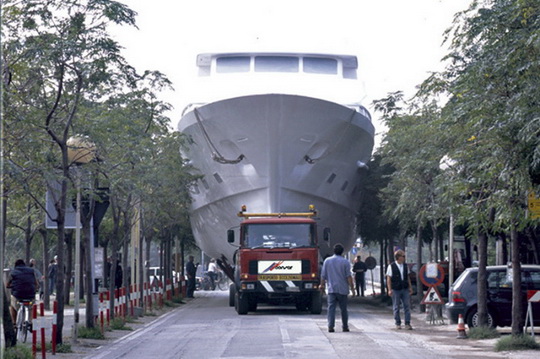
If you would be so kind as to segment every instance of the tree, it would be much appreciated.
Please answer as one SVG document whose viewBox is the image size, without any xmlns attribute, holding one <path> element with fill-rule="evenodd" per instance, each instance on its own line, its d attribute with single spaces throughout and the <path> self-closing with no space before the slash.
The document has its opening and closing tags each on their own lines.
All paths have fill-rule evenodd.
<svg viewBox="0 0 540 359">
<path fill-rule="evenodd" d="M 3 5 L 3 37 L 4 71 L 11 80 L 7 86 L 4 99 L 10 106 L 10 111 L 6 115 L 6 124 L 12 124 L 25 121 L 30 128 L 31 140 L 36 141 L 42 140 L 50 144 L 47 152 L 36 152 L 41 155 L 40 164 L 47 165 L 40 169 L 42 178 L 60 182 L 60 195 L 55 201 L 57 216 L 55 220 L 58 227 L 58 268 L 64 268 L 65 214 L 68 186 L 72 178 L 67 152 L 67 141 L 75 124 L 79 119 L 79 108 L 84 100 L 97 100 L 128 84 L 135 74 L 121 56 L 119 46 L 107 35 L 106 26 L 111 23 L 134 25 L 134 12 L 121 3 L 105 0 L 75 0 L 71 1 L 55 0 L 44 2 L 23 2 L 4 0 Z M 59 344 L 62 340 L 64 297 L 63 299 L 64 271 L 59 269 L 56 286 L 59 308 L 57 330 Z"/>
<path fill-rule="evenodd" d="M 524 215 L 526 192 L 532 188 L 531 169 L 537 168 L 539 161 L 538 143 L 539 124 L 537 120 L 539 91 L 537 84 L 540 74 L 540 69 L 533 65 L 538 57 L 539 51 L 536 41 L 540 27 L 540 3 L 528 0 L 497 0 L 491 1 L 474 2 L 470 8 L 458 14 L 453 26 L 447 33 L 452 36 L 451 51 L 448 58 L 451 62 L 441 78 L 451 98 L 446 106 L 448 127 L 461 126 L 469 130 L 469 146 L 454 147 L 453 155 L 461 164 L 469 193 L 466 201 L 472 206 L 462 207 L 469 214 L 468 223 L 477 225 L 482 237 L 489 232 L 504 230 L 511 233 L 512 242 L 513 290 L 513 316 L 512 333 L 519 336 L 522 332 L 520 279 L 519 237 L 516 232 L 522 230 L 531 222 Z"/>
</svg>

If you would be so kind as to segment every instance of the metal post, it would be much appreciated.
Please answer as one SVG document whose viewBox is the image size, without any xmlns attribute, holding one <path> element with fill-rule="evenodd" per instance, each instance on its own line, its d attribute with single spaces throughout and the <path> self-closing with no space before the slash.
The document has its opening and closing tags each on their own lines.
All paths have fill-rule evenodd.
<svg viewBox="0 0 540 359">
<path fill-rule="evenodd" d="M 449 290 L 453 283 L 454 279 L 454 255 L 453 251 L 454 233 L 454 220 L 452 211 L 450 211 L 449 236 L 449 263 L 448 284 L 449 284 L 448 289 Z M 450 299 L 452 293 L 448 293 Z"/>
<path fill-rule="evenodd" d="M 76 175 L 77 194 L 76 201 L 76 230 L 75 253 L 75 269 L 74 292 L 74 323 L 72 329 L 72 342 L 75 343 L 77 339 L 78 335 L 79 313 L 79 302 L 80 286 L 81 254 L 80 248 L 81 238 L 81 181 L 79 169 L 78 167 L 75 167 Z"/>
</svg>

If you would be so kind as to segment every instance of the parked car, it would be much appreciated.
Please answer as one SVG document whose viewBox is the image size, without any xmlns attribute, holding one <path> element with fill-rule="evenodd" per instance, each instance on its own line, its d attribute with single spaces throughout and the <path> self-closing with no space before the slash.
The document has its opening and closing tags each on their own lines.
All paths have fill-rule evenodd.
<svg viewBox="0 0 540 359">
<path fill-rule="evenodd" d="M 491 327 L 502 326 L 510 326 L 512 321 L 512 268 L 505 266 L 487 266 L 487 291 L 488 325 Z M 468 268 L 459 276 L 450 289 L 450 296 L 449 301 L 446 305 L 447 314 L 451 323 L 457 323 L 460 313 L 469 327 L 474 327 L 478 326 L 477 296 L 477 282 L 478 268 Z M 523 318 L 525 318 L 527 309 L 527 290 L 540 290 L 540 265 L 521 265 L 521 274 L 523 298 L 522 309 L 523 307 Z M 540 307 L 540 303 L 533 303 L 533 313 L 539 313 L 535 317 L 535 325 L 540 325 Z"/>
<path fill-rule="evenodd" d="M 150 282 L 152 286 L 157 285 L 158 280 L 159 281 L 163 281 L 164 279 L 162 272 L 160 267 L 149 267 L 148 269 L 149 279 L 150 277 Z M 176 270 L 175 272 L 173 269 L 172 274 L 173 277 L 177 276 Z"/>
</svg>

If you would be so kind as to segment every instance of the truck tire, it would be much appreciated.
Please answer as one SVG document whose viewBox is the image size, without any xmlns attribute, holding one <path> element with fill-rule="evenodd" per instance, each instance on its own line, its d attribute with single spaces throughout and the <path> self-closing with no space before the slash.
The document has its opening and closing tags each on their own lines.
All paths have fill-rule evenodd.
<svg viewBox="0 0 540 359">
<path fill-rule="evenodd" d="M 235 283 L 231 283 L 229 287 L 229 305 L 230 307 L 234 307 L 235 306 L 235 302 L 236 288 Z"/>
<path fill-rule="evenodd" d="M 246 295 L 242 295 L 238 292 L 236 292 L 235 297 L 235 304 L 236 310 L 239 315 L 244 315 L 248 313 L 249 307 L 249 299 Z"/>
<path fill-rule="evenodd" d="M 322 296 L 321 292 L 317 291 L 317 292 L 312 293 L 310 308 L 309 307 L 311 314 L 321 314 L 322 310 Z"/>
<path fill-rule="evenodd" d="M 257 302 L 256 298 L 253 297 L 248 300 L 249 304 L 249 306 L 248 310 L 252 312 L 255 312 L 257 309 L 258 302 Z"/>
<path fill-rule="evenodd" d="M 295 304 L 297 310 L 300 311 L 305 311 L 309 309 L 309 303 L 311 303 L 311 298 L 299 297 L 301 298 L 298 298 Z"/>
</svg>

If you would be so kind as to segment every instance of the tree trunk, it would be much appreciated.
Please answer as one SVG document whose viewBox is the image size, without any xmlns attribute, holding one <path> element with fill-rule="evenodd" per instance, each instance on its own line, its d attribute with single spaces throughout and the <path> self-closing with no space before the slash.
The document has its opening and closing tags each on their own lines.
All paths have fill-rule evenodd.
<svg viewBox="0 0 540 359">
<path fill-rule="evenodd" d="M 42 241 L 43 247 L 42 245 L 43 270 L 42 272 L 44 276 L 44 281 L 43 279 L 44 286 L 43 291 L 44 309 L 49 311 L 51 307 L 50 304 L 50 300 L 48 271 L 48 265 L 50 261 L 49 252 L 49 247 L 48 232 L 46 228 L 42 227 L 39 230 L 42 237 Z"/>
<path fill-rule="evenodd" d="M 485 231 L 481 230 L 478 237 L 479 242 L 478 249 L 479 263 L 477 283 L 477 293 L 478 303 L 477 307 L 478 313 L 478 320 L 479 326 L 486 327 L 487 325 L 487 273 L 486 269 L 487 263 L 487 234 Z"/>
<path fill-rule="evenodd" d="M 435 221 L 431 221 L 431 225 L 433 241 L 435 245 L 434 252 L 434 258 L 435 262 L 438 262 L 441 258 L 442 260 L 442 256 L 439 256 L 440 242 L 438 237 L 437 229 L 435 223 Z"/>
<path fill-rule="evenodd" d="M 533 250 L 532 253 L 534 260 L 534 264 L 540 264 L 540 244 L 537 237 L 531 227 L 526 228 L 526 235 Z"/>
<path fill-rule="evenodd" d="M 380 254 L 380 275 L 381 281 L 380 279 L 381 294 L 383 297 L 386 293 L 386 283 L 385 270 L 388 264 L 385 257 L 386 252 L 387 254 L 385 243 L 386 245 L 386 241 L 382 240 L 381 239 Z"/>
<path fill-rule="evenodd" d="M 523 330 L 524 322 L 522 318 L 522 303 L 521 280 L 521 274 L 520 251 L 519 253 L 520 245 L 519 237 L 517 231 L 514 226 L 511 231 L 512 266 L 513 281 L 512 286 L 512 336 L 516 337 L 523 334 Z"/>
<path fill-rule="evenodd" d="M 69 231 L 66 235 L 65 239 L 66 247 L 66 277 L 65 281 L 64 290 L 66 301 L 66 305 L 69 305 L 72 278 L 74 258 L 73 257 L 73 250 L 75 246 L 73 238 L 73 231 Z"/>
<path fill-rule="evenodd" d="M 2 291 L 3 309 L 2 317 L 4 333 L 3 332 L 6 347 L 12 347 L 16 345 L 16 337 L 14 329 L 14 325 L 12 321 L 9 308 L 10 306 L 10 302 L 7 295 L 7 291 Z M 2 278 L 0 278 L 0 284 L 5 289 L 5 285 Z"/>
<path fill-rule="evenodd" d="M 28 265 L 31 258 L 31 246 L 33 238 L 32 228 L 32 224 L 31 207 L 32 207 L 30 201 L 27 205 L 26 212 L 27 217 L 25 231 L 24 229 L 25 235 L 25 263 Z"/>
<path fill-rule="evenodd" d="M 11 319 L 9 307 L 10 307 L 10 302 L 8 298 L 7 293 L 4 289 L 5 287 L 3 269 L 6 264 L 4 261 L 5 255 L 4 255 L 6 227 L 7 209 L 7 186 L 3 188 L 4 192 L 0 198 L 0 212 L 1 210 L 0 219 L 1 217 L 0 226 L 0 269 L 2 269 L 2 273 L 0 277 L 0 291 L 2 303 L 2 315 L 3 333 L 0 334 L 4 336 L 6 347 L 11 347 L 16 345 L 16 337 L 13 328 L 13 323 Z M 1 338 L 0 342 L 2 342 Z"/>
<path fill-rule="evenodd" d="M 91 251 L 95 250 L 92 241 L 90 221 L 84 221 L 87 222 L 83 224 L 83 241 L 85 245 L 86 249 L 85 262 L 85 272 L 86 274 L 85 279 L 86 301 L 85 322 L 87 328 L 95 328 L 95 318 L 93 294 L 93 285 L 94 287 L 93 278 L 94 264 L 91 260 Z"/>
<path fill-rule="evenodd" d="M 58 310 L 57 315 L 57 323 L 56 332 L 57 344 L 63 344 L 63 338 L 62 336 L 64 323 L 64 304 L 65 298 L 64 294 L 65 284 L 65 236 L 65 212 L 67 196 L 67 188 L 68 168 L 65 164 L 65 169 L 61 183 L 61 196 L 59 201 L 54 204 L 58 213 L 57 218 L 57 235 L 58 239 L 57 248 L 57 273 L 55 285 L 56 289 Z M 67 163 L 67 149 L 63 155 L 63 163 Z M 69 291 L 67 296 L 69 300 Z"/>
<path fill-rule="evenodd" d="M 417 239 L 417 263 L 416 267 L 417 279 L 417 295 L 416 295 L 418 303 L 421 303 L 424 294 L 423 291 L 423 284 L 422 284 L 418 275 L 420 271 L 422 264 L 422 245 L 423 243 L 421 234 L 423 229 L 421 224 L 419 222 L 417 225 L 416 237 Z M 421 305 L 420 310 L 425 310 L 424 306 Z"/>
</svg>

